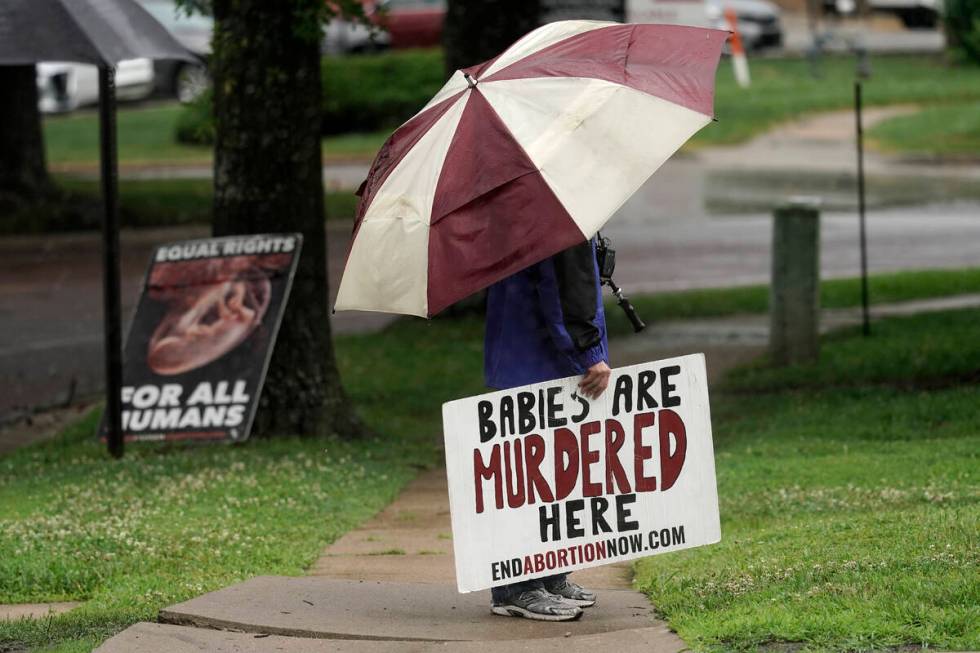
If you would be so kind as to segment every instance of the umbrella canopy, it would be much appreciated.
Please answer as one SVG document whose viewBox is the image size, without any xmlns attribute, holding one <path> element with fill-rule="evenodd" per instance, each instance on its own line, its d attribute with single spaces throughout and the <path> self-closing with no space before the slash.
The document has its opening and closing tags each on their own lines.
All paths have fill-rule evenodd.
<svg viewBox="0 0 980 653">
<path fill-rule="evenodd" d="M 425 108 L 396 131 L 380 151 L 363 186 L 353 239 L 335 308 L 431 316 L 464 297 L 572 245 L 591 237 L 670 155 L 712 119 L 715 71 L 728 32 L 669 25 L 632 25 L 587 21 L 564 21 L 547 25 L 526 35 L 496 59 L 456 73 Z"/>
<path fill-rule="evenodd" d="M 142 7 L 132 0 L 4 0 L 0 5 L 0 65 L 22 65 L 45 61 L 65 61 L 103 65 L 114 65 L 123 60 L 139 58 L 193 60 L 197 59 L 175 40 L 166 29 Z"/>
</svg>

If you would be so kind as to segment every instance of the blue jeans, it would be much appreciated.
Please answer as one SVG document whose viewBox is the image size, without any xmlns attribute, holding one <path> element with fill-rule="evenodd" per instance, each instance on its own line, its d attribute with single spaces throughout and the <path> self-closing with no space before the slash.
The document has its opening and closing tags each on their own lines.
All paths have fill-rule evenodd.
<svg viewBox="0 0 980 653">
<path fill-rule="evenodd" d="M 564 573 L 551 576 L 491 588 L 492 603 L 497 604 L 502 603 L 508 600 L 512 597 L 524 591 L 535 588 L 543 587 L 545 583 L 550 584 L 564 579 L 568 574 Z"/>
</svg>

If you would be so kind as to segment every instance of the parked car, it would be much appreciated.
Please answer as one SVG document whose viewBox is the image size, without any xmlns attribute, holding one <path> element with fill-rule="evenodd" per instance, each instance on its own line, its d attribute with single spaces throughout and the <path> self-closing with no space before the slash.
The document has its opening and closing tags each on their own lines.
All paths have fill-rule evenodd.
<svg viewBox="0 0 980 653">
<path fill-rule="evenodd" d="M 940 0 L 866 0 L 870 9 L 875 12 L 884 13 L 892 13 L 900 19 L 906 28 L 913 29 L 932 29 L 937 26 L 942 4 Z M 854 13 L 857 9 L 858 5 L 855 0 L 824 0 L 824 9 L 827 13 L 845 15 Z"/>
<path fill-rule="evenodd" d="M 65 62 L 44 62 L 37 65 L 37 83 L 39 94 L 39 111 L 46 113 L 58 113 L 72 111 L 79 107 L 96 104 L 99 98 L 98 71 L 96 66 Z M 115 70 L 116 99 L 122 101 L 144 99 L 152 94 L 154 87 L 154 71 L 153 62 L 147 58 L 121 61 Z"/>
<path fill-rule="evenodd" d="M 755 51 L 764 49 L 781 47 L 783 43 L 783 32 L 779 7 L 766 0 L 707 0 L 706 11 L 713 27 L 721 29 L 729 29 L 723 13 L 730 8 L 735 12 L 738 32 L 746 49 Z"/>
<path fill-rule="evenodd" d="M 324 37 L 321 49 L 324 54 L 332 55 L 364 53 L 385 50 L 391 45 L 391 36 L 382 29 L 357 22 L 334 17 L 324 28 Z"/>
<path fill-rule="evenodd" d="M 142 6 L 174 36 L 176 40 L 200 60 L 196 62 L 160 60 L 154 62 L 158 92 L 168 96 L 175 97 L 183 103 L 191 102 L 210 87 L 210 78 L 207 67 L 211 52 L 211 39 L 213 31 L 213 19 L 209 16 L 196 13 L 189 15 L 177 6 L 175 0 L 139 0 Z"/>
<path fill-rule="evenodd" d="M 390 45 L 393 49 L 437 46 L 441 44 L 442 34 L 446 11 L 446 0 L 382 0 L 376 3 L 366 3 L 367 11 L 390 36 Z"/>
<path fill-rule="evenodd" d="M 628 22 L 674 24 L 729 29 L 724 13 L 726 9 L 733 9 L 736 15 L 737 27 L 743 43 L 747 49 L 752 50 L 781 46 L 783 42 L 783 32 L 779 7 L 767 0 L 704 0 L 700 1 L 682 0 L 627 0 L 626 6 Z"/>
</svg>

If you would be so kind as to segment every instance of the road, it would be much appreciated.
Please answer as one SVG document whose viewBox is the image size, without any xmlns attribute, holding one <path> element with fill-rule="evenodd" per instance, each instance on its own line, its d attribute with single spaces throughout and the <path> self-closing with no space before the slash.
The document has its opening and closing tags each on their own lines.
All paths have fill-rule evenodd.
<svg viewBox="0 0 980 653">
<path fill-rule="evenodd" d="M 836 111 L 788 124 L 743 145 L 674 156 L 623 206 L 604 231 L 619 250 L 616 280 L 629 292 L 650 292 L 768 282 L 772 207 L 794 194 L 818 195 L 825 203 L 821 233 L 821 274 L 826 278 L 858 275 L 859 262 L 853 174 L 852 116 Z M 3 238 L 0 249 L 0 423 L 35 406 L 47 406 L 98 393 L 103 375 L 100 240 L 96 232 Z M 980 166 L 931 166 L 894 160 L 869 151 L 867 159 L 869 198 L 869 262 L 872 272 L 911 269 L 977 267 L 980 226 Z M 126 232 L 122 233 L 122 296 L 125 316 L 132 311 L 152 249 L 163 242 L 208 235 L 206 226 Z M 350 233 L 349 224 L 328 224 L 328 270 L 332 298 L 341 274 Z M 355 312 L 335 314 L 331 325 L 339 333 L 376 329 L 392 319 L 387 315 Z M 366 166 L 347 165 L 325 169 L 327 185 L 351 187 L 366 174 Z M 868 111 L 867 125 L 893 114 L 894 110 Z"/>
</svg>

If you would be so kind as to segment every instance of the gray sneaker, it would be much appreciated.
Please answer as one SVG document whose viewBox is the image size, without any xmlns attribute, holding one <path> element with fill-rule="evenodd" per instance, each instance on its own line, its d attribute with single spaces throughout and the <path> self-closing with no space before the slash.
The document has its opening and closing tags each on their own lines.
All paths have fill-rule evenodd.
<svg viewBox="0 0 980 653">
<path fill-rule="evenodd" d="M 545 582 L 545 589 L 552 594 L 562 598 L 566 603 L 577 606 L 584 607 L 591 607 L 596 603 L 597 595 L 593 592 L 585 589 L 575 583 L 564 579 L 550 582 Z"/>
<path fill-rule="evenodd" d="M 569 621 L 579 619 L 583 614 L 580 608 L 564 601 L 561 597 L 553 595 L 541 587 L 526 590 L 512 596 L 505 601 L 493 604 L 490 608 L 494 614 L 506 616 L 523 617 L 536 620 L 553 621 Z"/>
</svg>

